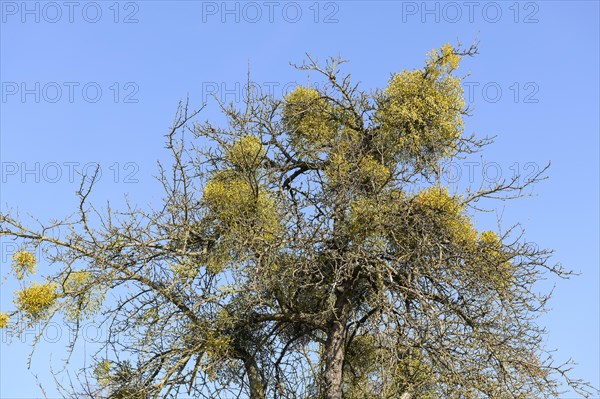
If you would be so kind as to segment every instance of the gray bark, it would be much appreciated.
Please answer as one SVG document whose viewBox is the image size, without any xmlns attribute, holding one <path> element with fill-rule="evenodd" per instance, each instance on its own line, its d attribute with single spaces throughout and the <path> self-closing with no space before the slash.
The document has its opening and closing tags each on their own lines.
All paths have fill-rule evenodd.
<svg viewBox="0 0 600 399">
<path fill-rule="evenodd" d="M 329 326 L 325 348 L 324 394 L 325 399 L 342 399 L 343 395 L 342 389 L 343 373 L 343 367 L 345 352 L 346 330 L 346 326 L 348 318 L 349 306 L 347 296 L 343 292 L 336 300 L 337 319 L 331 321 Z"/>
<path fill-rule="evenodd" d="M 252 357 L 249 357 L 244 360 L 244 364 L 248 378 L 249 384 L 250 395 L 250 399 L 264 399 L 266 394 L 265 387 L 261 373 L 257 363 Z"/>
</svg>

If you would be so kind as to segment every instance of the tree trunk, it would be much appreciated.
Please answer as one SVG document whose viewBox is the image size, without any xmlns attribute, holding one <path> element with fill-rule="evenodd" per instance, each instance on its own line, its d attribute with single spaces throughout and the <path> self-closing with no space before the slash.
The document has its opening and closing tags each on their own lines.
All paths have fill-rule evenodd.
<svg viewBox="0 0 600 399">
<path fill-rule="evenodd" d="M 244 364 L 248 378 L 249 382 L 250 395 L 250 399 L 264 399 L 266 394 L 262 376 L 259 368 L 254 358 L 250 356 L 244 360 Z"/>
<path fill-rule="evenodd" d="M 339 321 L 334 322 L 329 330 L 326 343 L 325 354 L 324 391 L 326 399 L 342 399 L 342 378 L 344 355 L 345 325 Z"/>
<path fill-rule="evenodd" d="M 341 294 L 336 301 L 337 319 L 330 321 L 325 348 L 324 395 L 326 399 L 342 399 L 342 393 L 343 367 L 345 352 L 346 330 L 346 326 L 348 318 L 349 305 L 346 295 Z"/>
</svg>

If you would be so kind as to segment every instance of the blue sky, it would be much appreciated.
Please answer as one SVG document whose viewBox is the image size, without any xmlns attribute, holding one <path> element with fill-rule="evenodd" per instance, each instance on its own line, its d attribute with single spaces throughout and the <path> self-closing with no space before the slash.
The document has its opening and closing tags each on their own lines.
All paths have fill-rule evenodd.
<svg viewBox="0 0 600 399">
<path fill-rule="evenodd" d="M 583 274 L 568 281 L 549 281 L 557 284 L 550 312 L 539 321 L 550 330 L 546 346 L 557 349 L 556 360 L 576 359 L 575 376 L 599 383 L 599 82 L 599 5 L 598 1 L 479 2 L 364 1 L 330 2 L 207 2 L 195 1 L 71 2 L 1 1 L 0 110 L 1 208 L 8 204 L 44 220 L 68 215 L 76 206 L 77 172 L 98 163 L 103 174 L 94 201 L 121 204 L 124 193 L 141 205 L 159 201 L 160 190 L 153 177 L 156 173 L 156 159 L 166 159 L 163 136 L 172 120 L 179 100 L 189 95 L 192 104 L 200 105 L 210 92 L 227 101 L 238 101 L 249 63 L 253 80 L 280 97 L 291 84 L 306 82 L 306 75 L 291 68 L 289 62 L 301 62 L 306 52 L 321 59 L 337 54 L 350 61 L 345 70 L 367 89 L 384 87 L 391 73 L 422 66 L 426 52 L 447 42 L 469 44 L 479 38 L 481 54 L 461 65 L 474 113 L 467 121 L 467 132 L 497 136 L 497 141 L 480 155 L 489 163 L 485 167 L 479 156 L 460 163 L 460 184 L 511 176 L 517 169 L 526 175 L 550 161 L 549 179 L 536 186 L 536 196 L 497 205 L 506 226 L 521 221 L 528 239 L 556 251 L 552 259 Z M 27 398 L 41 395 L 31 372 L 37 373 L 50 397 L 54 391 L 49 371 L 50 357 L 57 368 L 64 353 L 65 330 L 59 339 L 45 337 L 29 371 L 26 362 L 31 336 L 7 346 L 5 333 L 0 344 L 0 398 Z M 0 310 L 11 310 L 13 282 L 5 282 L 0 291 Z M 10 264 L 11 244 L 2 241 L 0 271 L 4 274 Z M 201 114 L 201 119 L 219 118 L 213 103 Z M 482 228 L 494 221 L 488 216 L 477 220 Z M 75 362 L 84 362 L 81 350 Z"/>
</svg>

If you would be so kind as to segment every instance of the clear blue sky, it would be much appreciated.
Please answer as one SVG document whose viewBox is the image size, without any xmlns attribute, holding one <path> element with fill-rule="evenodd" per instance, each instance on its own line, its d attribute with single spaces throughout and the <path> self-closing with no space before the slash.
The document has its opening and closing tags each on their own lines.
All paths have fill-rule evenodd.
<svg viewBox="0 0 600 399">
<path fill-rule="evenodd" d="M 287 84 L 305 81 L 306 76 L 287 66 L 290 61 L 300 62 L 306 52 L 321 58 L 339 54 L 350 61 L 346 69 L 366 88 L 383 87 L 392 72 L 421 66 L 427 51 L 458 38 L 466 45 L 479 38 L 481 55 L 464 63 L 461 71 L 472 72 L 467 81 L 474 116 L 467 120 L 467 131 L 499 138 L 481 154 L 491 165 L 484 169 L 478 156 L 470 160 L 476 164 L 461 164 L 461 183 L 491 179 L 499 172 L 508 177 L 518 168 L 524 175 L 551 160 L 550 179 L 536 186 L 536 196 L 500 205 L 506 225 L 521 220 L 531 241 L 556 250 L 553 260 L 582 273 L 581 277 L 558 282 L 550 313 L 539 321 L 550 330 L 547 346 L 555 349 L 558 362 L 573 357 L 579 364 L 573 374 L 599 385 L 599 3 L 595 1 L 482 2 L 361 1 L 319 2 L 204 2 L 198 1 L 64 2 L 2 1 L 1 30 L 1 206 L 17 206 L 24 216 L 29 212 L 43 220 L 64 216 L 76 208 L 77 171 L 97 161 L 103 173 L 94 201 L 119 204 L 125 193 L 142 205 L 159 200 L 159 188 L 154 180 L 157 159 L 166 157 L 163 136 L 172 120 L 179 99 L 189 94 L 192 103 L 199 105 L 210 91 L 235 102 L 250 62 L 253 80 L 281 96 Z M 51 397 L 54 391 L 48 365 L 60 366 L 67 334 L 64 330 L 57 343 L 53 333 L 40 346 L 29 372 L 25 364 L 32 336 L 8 346 L 5 333 L 0 344 L 0 398 L 27 398 L 41 395 L 31 372 L 37 373 Z M 1 287 L 0 311 L 11 310 L 13 282 Z M 0 271 L 7 272 L 12 245 L 2 241 Z M 213 105 L 200 118 L 216 118 Z M 488 217 L 479 219 L 481 227 L 491 223 Z M 84 361 L 80 350 L 74 363 Z"/>
</svg>

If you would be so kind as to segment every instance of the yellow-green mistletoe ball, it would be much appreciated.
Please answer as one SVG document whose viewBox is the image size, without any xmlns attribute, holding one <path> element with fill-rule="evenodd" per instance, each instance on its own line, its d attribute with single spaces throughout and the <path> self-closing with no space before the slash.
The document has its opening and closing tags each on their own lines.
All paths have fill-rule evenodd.
<svg viewBox="0 0 600 399">
<path fill-rule="evenodd" d="M 259 138 L 252 136 L 246 136 L 234 142 L 232 146 L 228 150 L 226 156 L 229 161 L 236 166 L 245 169 L 254 169 L 260 166 L 265 155 L 265 151 Z"/>
<path fill-rule="evenodd" d="M 0 330 L 1 328 L 5 328 L 8 326 L 10 319 L 9 315 L 7 313 L 1 312 L 0 313 Z"/>
<path fill-rule="evenodd" d="M 13 254 L 12 258 L 14 262 L 12 266 L 14 272 L 19 280 L 30 274 L 34 274 L 37 263 L 37 260 L 34 254 L 30 252 L 22 250 L 17 252 Z"/>
<path fill-rule="evenodd" d="M 104 298 L 103 293 L 94 286 L 93 281 L 94 278 L 92 273 L 88 271 L 72 271 L 64 283 L 64 293 L 68 300 L 69 305 L 63 307 L 63 311 L 68 320 L 73 321 L 92 316 L 99 312 Z"/>
<path fill-rule="evenodd" d="M 463 118 L 465 105 L 464 94 L 461 84 L 461 79 L 450 73 L 458 67 L 460 59 L 451 46 L 446 45 L 438 52 L 432 52 L 425 70 L 404 71 L 393 76 L 383 95 L 376 117 L 381 124 L 381 133 L 389 145 L 393 145 L 400 154 L 407 158 L 426 159 L 434 159 L 451 155 L 456 149 L 457 141 L 464 131 L 464 123 Z"/>
<path fill-rule="evenodd" d="M 26 314 L 31 320 L 37 320 L 41 318 L 46 314 L 48 310 L 52 308 L 58 298 L 57 289 L 57 284 L 53 282 L 36 283 L 30 286 L 16 292 L 15 304 L 18 309 Z"/>
<path fill-rule="evenodd" d="M 316 89 L 299 86 L 285 96 L 285 104 L 283 112 L 283 121 L 286 128 L 292 138 L 292 143 L 300 149 L 307 151 L 320 148 L 330 142 L 333 138 L 337 130 L 337 124 L 334 118 L 333 109 L 325 100 Z"/>
<path fill-rule="evenodd" d="M 465 208 L 458 198 L 451 195 L 445 187 L 435 186 L 423 190 L 416 195 L 415 200 L 415 206 L 431 218 L 438 226 L 451 235 L 454 241 L 467 248 L 475 244 L 477 233 L 469 218 L 464 214 Z"/>
<path fill-rule="evenodd" d="M 278 214 L 275 203 L 267 190 L 261 187 L 256 187 L 241 175 L 229 170 L 220 172 L 214 175 L 205 186 L 203 197 L 210 209 L 218 219 L 226 223 L 230 232 L 245 235 L 254 235 L 260 232 L 261 239 L 273 239 L 279 228 Z"/>
</svg>

